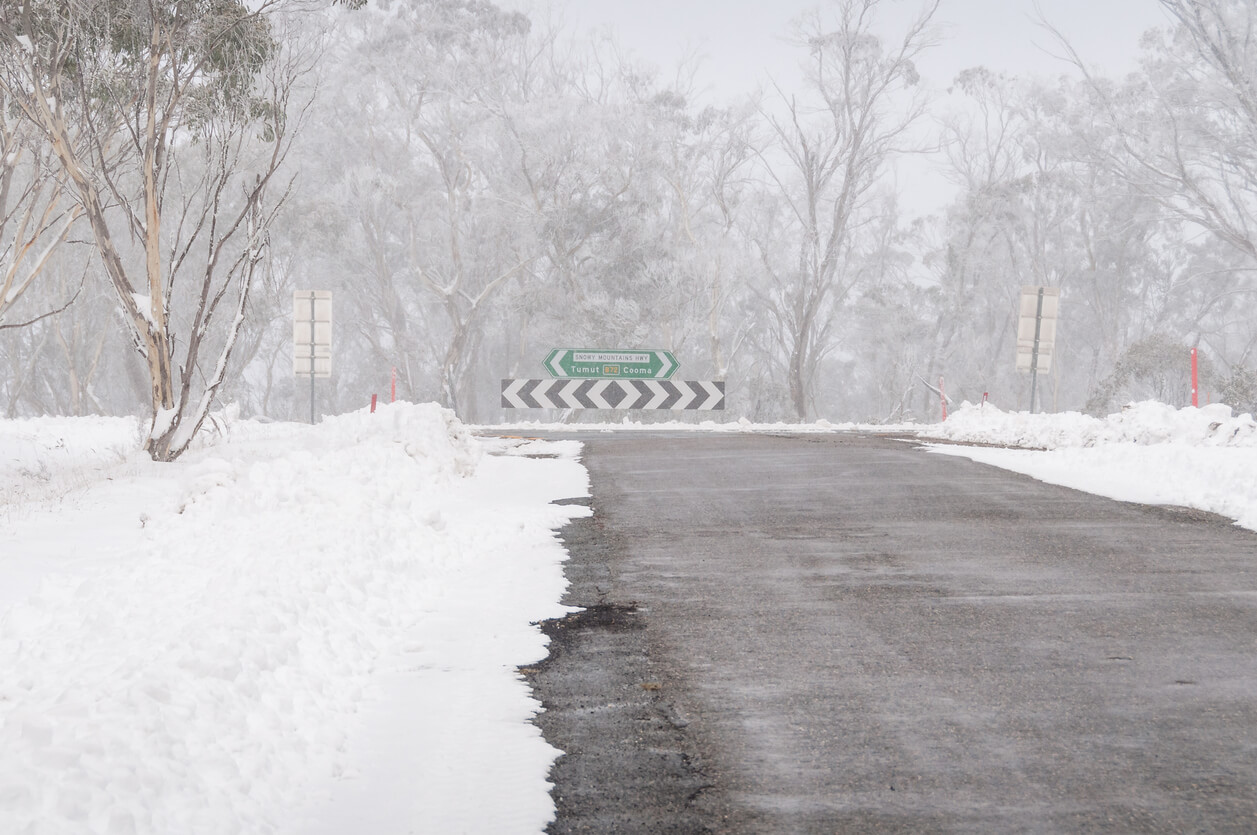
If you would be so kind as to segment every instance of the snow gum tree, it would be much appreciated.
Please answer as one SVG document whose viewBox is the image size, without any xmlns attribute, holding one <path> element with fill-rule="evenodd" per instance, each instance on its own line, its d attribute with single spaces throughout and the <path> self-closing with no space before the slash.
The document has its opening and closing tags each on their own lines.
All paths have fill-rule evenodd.
<svg viewBox="0 0 1257 835">
<path fill-rule="evenodd" d="M 855 288 L 860 231 L 877 202 L 877 187 L 891 156 L 907 147 L 906 129 L 923 113 L 924 99 L 913 91 L 919 79 L 914 60 L 930 43 L 928 25 L 938 3 L 928 7 L 899 42 L 888 47 L 874 34 L 873 23 L 880 0 L 839 0 L 832 21 L 817 14 L 805 20 L 800 30 L 800 45 L 808 51 L 805 66 L 811 95 L 803 99 L 783 94 L 784 115 L 765 114 L 773 141 L 762 155 L 775 191 L 771 212 L 778 220 L 761 228 L 776 232 L 777 241 L 761 234 L 757 243 L 768 282 L 763 295 L 782 354 L 787 358 L 786 376 L 792 408 L 800 420 L 812 416 L 815 406 L 815 380 L 820 363 L 837 345 L 838 314 Z"/>
<path fill-rule="evenodd" d="M 155 460 L 172 460 L 184 451 L 207 415 L 223 379 L 264 246 L 266 228 L 282 199 L 268 200 L 269 187 L 285 155 L 294 123 L 287 101 L 300 65 L 282 46 L 273 25 L 280 0 L 102 0 L 90 3 L 17 0 L 0 7 L 0 88 L 15 115 L 36 130 L 51 151 L 67 189 L 89 226 L 100 261 L 149 378 L 152 421 L 145 447 Z"/>
<path fill-rule="evenodd" d="M 64 241 L 81 209 L 64 195 L 64 174 L 49 157 L 48 150 L 34 132 L 34 126 L 11 112 L 9 98 L 0 88 L 0 328 L 14 328 L 24 326 L 52 313 L 45 313 L 27 322 L 6 322 L 7 317 L 47 265 L 57 246 Z"/>
<path fill-rule="evenodd" d="M 960 73 L 950 92 L 957 109 L 946 120 L 945 135 L 951 175 L 962 191 L 945 216 L 944 241 L 928 260 L 937 278 L 930 307 L 935 313 L 930 378 L 945 371 L 959 383 L 951 392 L 974 401 L 987 390 L 1028 403 L 1028 376 L 1013 370 L 1016 302 L 1021 284 L 1060 287 L 1068 315 L 1062 317 L 1051 376 L 1039 378 L 1046 401 L 1084 402 L 1129 345 L 1161 329 L 1192 328 L 1183 315 L 1192 306 L 1176 276 L 1190 260 L 1179 222 L 1154 201 L 1117 175 L 1091 151 L 1114 143 L 1113 128 L 1094 118 L 1094 104 L 1086 84 L 1063 76 L 1051 82 L 1019 80 L 976 68 Z"/>
<path fill-rule="evenodd" d="M 1250 313 L 1257 285 L 1257 157 L 1257 45 L 1252 36 L 1257 23 L 1257 7 L 1246 0 L 1160 0 L 1171 26 L 1145 34 L 1140 70 L 1118 83 L 1092 74 L 1077 53 L 1068 53 L 1086 79 L 1093 119 L 1105 128 L 1103 139 L 1080 146 L 1078 152 L 1132 195 L 1156 205 L 1162 214 L 1176 222 L 1177 231 L 1146 236 L 1151 259 L 1177 262 L 1158 285 L 1148 285 L 1139 309 L 1149 310 L 1151 302 L 1174 313 L 1157 321 L 1157 328 L 1232 364 L 1248 362 L 1257 338 Z M 1091 400 L 1103 402 L 1098 390 Z"/>
<path fill-rule="evenodd" d="M 527 18 L 475 0 L 381 0 L 337 17 L 337 31 L 328 52 L 329 74 L 318 108 L 322 123 L 335 126 L 334 135 L 321 137 L 312 153 L 326 179 L 324 196 L 311 202 L 312 218 L 335 228 L 323 242 L 312 242 L 310 258 L 323 261 L 326 270 L 353 277 L 346 296 L 359 341 L 366 344 L 367 373 L 387 374 L 390 366 L 398 368 L 400 396 L 432 397 L 465 415 L 475 412 L 474 370 L 483 336 L 508 285 L 526 277 L 534 258 L 521 209 L 503 170 L 513 156 L 502 152 L 503 114 L 519 97 L 511 78 L 531 29 Z"/>
<path fill-rule="evenodd" d="M 1191 222 L 1203 227 L 1257 261 L 1257 152 L 1252 144 L 1257 132 L 1257 45 L 1252 40 L 1257 21 L 1257 7 L 1245 0 L 1161 0 L 1176 23 L 1168 32 L 1146 35 L 1142 74 L 1129 86 L 1115 90 L 1098 82 L 1094 85 L 1122 142 L 1109 150 L 1110 160 L 1127 180 Z M 1141 104 L 1133 116 L 1122 100 Z"/>
</svg>

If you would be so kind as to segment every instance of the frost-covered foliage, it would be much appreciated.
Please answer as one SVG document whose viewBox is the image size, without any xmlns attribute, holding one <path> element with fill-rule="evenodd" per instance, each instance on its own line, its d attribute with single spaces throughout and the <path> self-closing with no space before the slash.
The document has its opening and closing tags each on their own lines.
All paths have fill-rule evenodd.
<svg viewBox="0 0 1257 835">
<path fill-rule="evenodd" d="M 1191 401 L 1191 362 L 1184 362 L 1184 357 L 1190 357 L 1190 348 L 1165 336 L 1151 336 L 1129 346 L 1118 360 L 1109 376 L 1094 387 L 1085 410 L 1096 416 L 1105 414 L 1118 403 L 1149 399 L 1167 403 L 1182 403 Z M 1208 390 L 1217 390 L 1219 380 L 1208 357 L 1198 357 L 1198 386 Z M 1220 393 L 1223 401 L 1242 408 L 1245 404 L 1227 398 L 1243 394 L 1239 379 L 1236 386 L 1225 387 Z"/>
<path fill-rule="evenodd" d="M 1257 372 L 1243 366 L 1235 366 L 1229 376 L 1221 382 L 1218 392 L 1218 396 L 1221 402 L 1230 404 L 1239 411 L 1257 414 Z"/>
</svg>

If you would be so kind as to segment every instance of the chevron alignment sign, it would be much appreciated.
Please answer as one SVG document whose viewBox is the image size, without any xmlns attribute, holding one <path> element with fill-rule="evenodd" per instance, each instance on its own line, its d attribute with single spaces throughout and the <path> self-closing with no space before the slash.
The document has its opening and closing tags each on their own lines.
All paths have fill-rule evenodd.
<svg viewBox="0 0 1257 835">
<path fill-rule="evenodd" d="M 599 379 L 502 379 L 501 407 L 506 408 L 557 408 L 704 410 L 723 410 L 725 406 L 725 381 L 690 381 Z"/>
</svg>

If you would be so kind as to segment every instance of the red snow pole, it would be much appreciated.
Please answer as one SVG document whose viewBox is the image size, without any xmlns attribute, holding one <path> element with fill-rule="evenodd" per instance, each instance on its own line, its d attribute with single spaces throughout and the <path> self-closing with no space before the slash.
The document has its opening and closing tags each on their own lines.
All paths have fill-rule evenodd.
<svg viewBox="0 0 1257 835">
<path fill-rule="evenodd" d="M 942 375 L 940 375 L 939 382 L 939 388 L 940 400 L 942 411 L 942 420 L 945 422 L 948 416 L 947 401 L 944 391 L 944 379 Z"/>
<path fill-rule="evenodd" d="M 397 370 L 394 366 L 391 373 L 391 389 L 390 402 L 396 402 L 396 384 Z"/>
<path fill-rule="evenodd" d="M 371 397 L 370 412 L 373 413 L 376 411 L 377 401 L 377 395 L 372 393 Z"/>
<path fill-rule="evenodd" d="M 984 391 L 982 397 L 981 408 L 985 409 L 984 408 L 985 404 L 988 399 L 988 392 Z"/>
<path fill-rule="evenodd" d="M 1193 347 L 1191 350 L 1191 405 L 1198 408 L 1198 365 L 1197 348 Z"/>
</svg>

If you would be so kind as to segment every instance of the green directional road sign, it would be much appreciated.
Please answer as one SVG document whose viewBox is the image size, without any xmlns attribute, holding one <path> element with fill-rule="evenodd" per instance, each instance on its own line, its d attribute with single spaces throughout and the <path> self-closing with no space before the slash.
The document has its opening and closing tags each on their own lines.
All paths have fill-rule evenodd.
<svg viewBox="0 0 1257 835">
<path fill-rule="evenodd" d="M 631 350 L 554 349 L 547 357 L 544 364 L 547 370 L 554 378 L 600 378 L 669 379 L 680 365 L 669 351 L 649 349 Z"/>
</svg>

